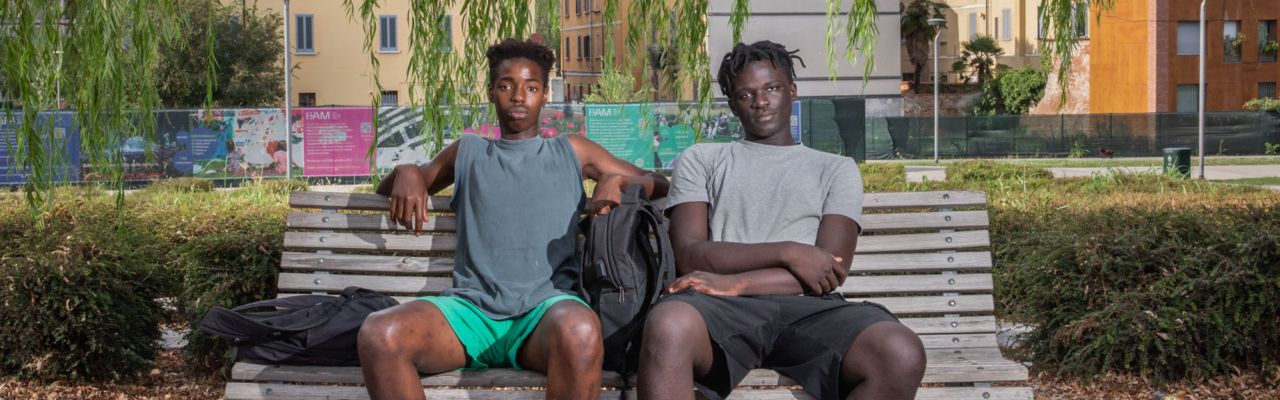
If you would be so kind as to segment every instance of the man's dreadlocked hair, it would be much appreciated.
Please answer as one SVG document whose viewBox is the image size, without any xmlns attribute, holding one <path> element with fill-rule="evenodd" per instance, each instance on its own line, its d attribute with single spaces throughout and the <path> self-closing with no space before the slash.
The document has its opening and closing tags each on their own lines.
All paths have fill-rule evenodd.
<svg viewBox="0 0 1280 400">
<path fill-rule="evenodd" d="M 523 58 L 534 62 L 542 68 L 542 82 L 544 86 L 548 84 L 549 73 L 556 59 L 555 55 L 550 48 L 542 44 L 531 41 L 521 41 L 510 37 L 501 42 L 490 46 L 486 52 L 489 68 L 489 86 L 496 83 L 499 65 L 504 61 L 513 58 Z"/>
<path fill-rule="evenodd" d="M 724 55 L 717 78 L 722 92 L 726 97 L 730 97 L 733 90 L 733 78 L 744 70 L 747 65 L 755 61 L 770 61 L 775 68 L 782 69 L 787 78 L 789 83 L 794 83 L 795 73 L 792 59 L 798 60 L 804 66 L 803 61 L 797 54 L 799 50 L 788 51 L 783 45 L 768 40 L 756 42 L 750 45 L 739 43 L 735 45 L 731 52 Z"/>
</svg>

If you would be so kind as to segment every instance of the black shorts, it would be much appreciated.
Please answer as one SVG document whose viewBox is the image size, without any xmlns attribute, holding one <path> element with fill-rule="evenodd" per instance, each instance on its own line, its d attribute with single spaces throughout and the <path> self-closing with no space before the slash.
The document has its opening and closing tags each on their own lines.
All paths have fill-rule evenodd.
<svg viewBox="0 0 1280 400">
<path fill-rule="evenodd" d="M 844 399 L 852 388 L 842 388 L 839 384 L 841 362 L 844 354 L 863 330 L 877 322 L 898 320 L 883 305 L 867 302 L 847 302 L 838 292 L 821 297 L 788 295 L 737 297 L 712 295 L 687 290 L 664 297 L 661 302 L 679 301 L 692 305 L 702 316 L 714 349 L 723 357 L 725 370 L 711 371 L 704 375 L 695 377 L 695 386 L 711 400 L 721 400 L 727 397 L 752 369 L 761 368 L 771 369 L 800 383 L 807 392 L 818 400 Z"/>
</svg>

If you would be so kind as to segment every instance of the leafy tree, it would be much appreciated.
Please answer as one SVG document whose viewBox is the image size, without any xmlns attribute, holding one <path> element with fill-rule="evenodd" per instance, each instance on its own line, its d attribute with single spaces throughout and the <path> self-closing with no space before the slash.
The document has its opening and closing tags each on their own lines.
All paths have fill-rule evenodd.
<svg viewBox="0 0 1280 400">
<path fill-rule="evenodd" d="M 256 5 L 243 10 L 238 6 L 220 4 L 217 0 L 178 0 L 178 11 L 187 16 L 187 29 L 182 30 L 178 42 L 160 46 L 160 59 L 155 72 L 157 90 L 165 107 L 199 107 L 208 101 L 213 106 L 233 107 L 274 105 L 281 102 L 285 76 L 281 68 L 284 48 L 281 31 L 281 14 L 274 12 L 259 13 Z"/>
<path fill-rule="evenodd" d="M 983 93 L 972 111 L 974 115 L 995 115 L 1012 114 L 1019 115 L 1024 114 L 1037 102 L 1043 97 L 1047 80 L 1047 75 L 1043 70 L 1032 67 L 1026 67 L 1002 73 L 984 84 Z"/>
<path fill-rule="evenodd" d="M 989 36 L 980 36 L 971 41 L 962 42 L 963 49 L 961 56 L 952 66 L 952 70 L 963 73 L 969 70 L 978 80 L 978 84 L 984 84 L 986 80 L 991 78 L 996 71 L 1008 69 L 1008 67 L 997 63 L 997 58 L 1005 54 L 1003 49 Z"/>
<path fill-rule="evenodd" d="M 1280 113 L 1280 99 L 1268 98 L 1259 98 L 1248 101 L 1244 104 L 1244 108 L 1253 111 L 1267 112 Z"/>
<path fill-rule="evenodd" d="M 645 87 L 639 89 L 635 89 L 635 78 L 627 71 L 606 70 L 599 78 L 600 85 L 598 90 L 586 96 L 583 100 L 588 103 L 627 103 L 652 101 L 653 88 Z"/>
<path fill-rule="evenodd" d="M 929 24 L 927 20 L 935 18 L 945 19 L 943 11 L 951 8 L 943 2 L 929 0 L 913 0 L 909 3 L 900 3 L 901 36 L 905 41 L 906 51 L 914 70 L 912 86 L 919 87 L 922 72 L 926 64 L 930 59 L 930 43 L 935 39 L 938 29 L 946 29 L 945 21 L 941 27 L 935 27 Z"/>
</svg>

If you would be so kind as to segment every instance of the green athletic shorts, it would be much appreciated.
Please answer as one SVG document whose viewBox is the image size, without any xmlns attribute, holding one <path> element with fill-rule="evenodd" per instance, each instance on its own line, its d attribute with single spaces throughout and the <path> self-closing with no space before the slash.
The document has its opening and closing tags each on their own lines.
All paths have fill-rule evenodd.
<svg viewBox="0 0 1280 400">
<path fill-rule="evenodd" d="M 485 370 L 489 368 L 512 367 L 517 370 L 523 370 L 517 363 L 517 356 L 519 348 L 536 327 L 545 313 L 554 303 L 564 300 L 573 300 L 586 305 L 580 298 L 570 295 L 559 295 L 543 301 L 540 305 L 522 316 L 505 320 L 494 320 L 485 315 L 474 305 L 468 301 L 452 297 L 421 297 L 417 299 L 431 302 L 439 308 L 463 346 L 469 359 L 465 370 Z"/>
</svg>

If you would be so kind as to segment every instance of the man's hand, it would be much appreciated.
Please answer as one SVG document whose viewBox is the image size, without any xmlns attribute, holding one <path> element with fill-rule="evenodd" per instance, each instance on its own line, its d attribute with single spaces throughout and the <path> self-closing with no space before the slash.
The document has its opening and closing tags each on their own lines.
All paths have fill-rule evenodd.
<svg viewBox="0 0 1280 400">
<path fill-rule="evenodd" d="M 737 296 L 741 293 L 746 282 L 733 276 L 727 275 L 722 275 L 701 271 L 697 271 L 677 278 L 665 291 L 665 294 L 671 294 L 689 288 L 702 293 L 725 296 Z"/>
<path fill-rule="evenodd" d="M 415 236 L 420 235 L 424 223 L 428 222 L 428 198 L 427 189 L 418 166 L 410 164 L 396 166 L 396 176 L 390 197 L 390 204 L 389 215 L 392 223 L 414 230 Z"/>
<path fill-rule="evenodd" d="M 605 174 L 597 183 L 593 192 L 592 198 L 588 206 L 588 214 L 592 217 L 608 214 L 611 210 L 619 205 L 621 200 L 622 185 L 625 181 L 621 175 L 615 174 Z"/>
<path fill-rule="evenodd" d="M 787 268 L 799 282 L 814 294 L 826 294 L 838 288 L 843 282 L 847 274 L 842 264 L 842 259 L 818 247 L 804 244 L 796 244 L 784 253 Z"/>
</svg>

